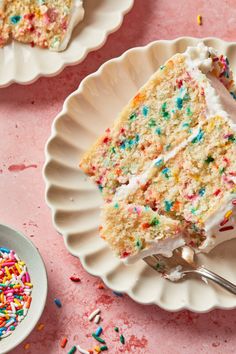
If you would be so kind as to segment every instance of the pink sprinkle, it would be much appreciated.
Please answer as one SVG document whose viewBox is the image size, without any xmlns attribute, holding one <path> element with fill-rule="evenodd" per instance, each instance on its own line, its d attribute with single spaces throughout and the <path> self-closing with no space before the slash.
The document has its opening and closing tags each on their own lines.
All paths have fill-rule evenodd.
<svg viewBox="0 0 236 354">
<path fill-rule="evenodd" d="M 234 199 L 233 201 L 232 199 L 232 204 L 235 205 L 236 205 L 236 199 Z"/>
<path fill-rule="evenodd" d="M 219 231 L 222 232 L 232 230 L 235 228 L 232 226 L 225 226 L 227 227 L 220 228 Z"/>
<path fill-rule="evenodd" d="M 28 272 L 27 271 L 25 275 L 26 281 L 26 282 L 30 283 L 31 280 Z"/>
</svg>

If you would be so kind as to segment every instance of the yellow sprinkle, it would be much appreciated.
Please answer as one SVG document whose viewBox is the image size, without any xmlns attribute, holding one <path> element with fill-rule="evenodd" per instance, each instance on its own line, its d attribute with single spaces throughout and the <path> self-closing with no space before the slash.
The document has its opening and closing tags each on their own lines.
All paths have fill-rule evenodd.
<svg viewBox="0 0 236 354">
<path fill-rule="evenodd" d="M 3 282 L 4 283 L 6 283 L 7 279 L 6 275 L 5 277 L 4 275 Z"/>
<path fill-rule="evenodd" d="M 20 288 L 22 286 L 18 284 L 16 285 L 14 285 L 13 288 Z"/>
<path fill-rule="evenodd" d="M 20 274 L 22 270 L 21 269 L 19 265 L 19 263 L 15 263 L 15 266 L 17 270 L 19 273 Z"/>
<path fill-rule="evenodd" d="M 30 344 L 28 343 L 27 342 L 24 346 L 24 349 L 27 350 L 30 348 Z"/>
<path fill-rule="evenodd" d="M 40 331 L 44 329 L 45 325 L 42 323 L 37 326 L 37 330 Z"/>
<path fill-rule="evenodd" d="M 15 298 L 14 297 L 14 301 L 19 307 L 21 305 L 19 301 Z"/>
<path fill-rule="evenodd" d="M 32 287 L 33 286 L 32 283 L 25 282 L 24 284 L 27 286 Z"/>
<path fill-rule="evenodd" d="M 98 354 L 99 352 L 100 354 L 101 350 L 99 346 L 95 346 L 94 349 Z"/>
<path fill-rule="evenodd" d="M 1 303 L 4 303 L 4 295 L 5 294 L 1 293 L 0 298 Z"/>
<path fill-rule="evenodd" d="M 5 317 L 7 320 L 11 317 L 9 315 L 5 314 Z"/>
<path fill-rule="evenodd" d="M 228 210 L 224 216 L 226 219 L 230 218 L 233 212 L 234 211 L 230 210 L 229 211 Z"/>
<path fill-rule="evenodd" d="M 197 22 L 200 27 L 202 24 L 202 17 L 203 16 L 199 15 L 197 17 Z"/>
<path fill-rule="evenodd" d="M 22 266 L 26 265 L 25 264 L 25 262 L 23 261 L 19 261 L 18 264 Z"/>
<path fill-rule="evenodd" d="M 10 275 L 9 269 L 6 265 L 5 268 L 4 268 L 6 273 L 9 279 L 10 277 L 11 279 L 11 273 Z"/>
</svg>

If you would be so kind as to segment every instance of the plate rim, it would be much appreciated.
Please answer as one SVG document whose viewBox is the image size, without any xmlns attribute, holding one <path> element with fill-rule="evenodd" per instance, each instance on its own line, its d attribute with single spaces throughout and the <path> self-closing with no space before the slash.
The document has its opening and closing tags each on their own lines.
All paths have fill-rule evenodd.
<svg viewBox="0 0 236 354">
<path fill-rule="evenodd" d="M 45 164 L 44 162 L 42 173 L 45 184 L 45 200 L 52 214 L 52 223 L 57 232 L 63 236 L 65 246 L 70 253 L 80 259 L 80 261 L 84 269 L 90 274 L 101 279 L 105 283 L 107 287 L 115 291 L 119 291 L 119 289 L 113 288 L 109 285 L 105 276 L 97 274 L 85 265 L 85 256 L 76 254 L 67 246 L 66 241 L 67 233 L 62 230 L 55 220 L 56 209 L 50 201 L 48 197 L 48 189 L 53 185 L 47 176 L 46 169 L 52 159 L 52 157 L 47 149 L 52 140 L 56 137 L 57 133 L 55 127 L 58 121 L 67 111 L 68 102 L 74 97 L 82 93 L 84 86 L 88 80 L 95 78 L 101 74 L 104 69 L 111 64 L 120 62 L 131 53 L 138 51 L 144 51 L 155 45 L 169 43 L 169 44 L 184 41 L 216 41 L 221 43 L 226 46 L 236 46 L 236 42 L 230 41 L 226 41 L 217 37 L 212 36 L 203 38 L 187 36 L 183 36 L 173 39 L 155 40 L 145 45 L 133 47 L 127 50 L 122 54 L 105 62 L 94 72 L 85 77 L 80 83 L 78 88 L 69 95 L 65 100 L 61 111 L 56 116 L 53 121 L 50 135 L 45 145 L 44 151 L 45 155 Z M 194 307 L 190 304 L 184 304 L 180 306 L 171 306 L 170 304 L 166 305 L 158 301 L 151 300 L 146 302 L 136 298 L 131 290 L 127 290 L 122 292 L 128 295 L 131 299 L 140 304 L 145 305 L 156 305 L 167 311 L 176 312 L 184 310 L 188 310 L 197 313 L 204 313 L 209 312 L 215 309 L 219 309 L 230 310 L 236 308 L 236 301 L 234 305 L 224 305 L 217 299 L 215 299 L 214 304 L 205 306 L 204 308 L 200 309 Z"/>
<path fill-rule="evenodd" d="M 119 22 L 113 27 L 108 30 L 104 31 L 104 34 L 101 40 L 95 45 L 88 46 L 81 57 L 75 61 L 67 59 L 66 61 L 62 61 L 60 65 L 56 71 L 48 73 L 46 73 L 41 70 L 35 75 L 32 78 L 24 80 L 20 80 L 12 78 L 6 81 L 2 84 L 0 84 L 0 88 L 5 88 L 13 84 L 29 85 L 37 81 L 40 77 L 44 77 L 48 78 L 56 76 L 60 74 L 65 68 L 77 65 L 81 63 L 85 60 L 89 53 L 93 52 L 100 49 L 104 46 L 108 39 L 109 35 L 117 31 L 122 25 L 125 15 L 133 8 L 135 0 L 127 0 L 127 7 L 122 10 L 116 11 L 119 15 Z"/>
<path fill-rule="evenodd" d="M 45 309 L 46 304 L 48 296 L 48 278 L 47 269 L 43 258 L 41 254 L 37 248 L 31 240 L 23 233 L 14 227 L 11 226 L 7 224 L 3 223 L 0 222 L 0 227 L 2 227 L 11 231 L 13 231 L 20 235 L 25 241 L 27 243 L 34 249 L 38 256 L 41 262 L 42 268 L 46 282 L 45 283 L 45 287 L 44 291 L 42 304 L 43 304 L 42 308 L 38 317 L 34 319 L 34 317 L 31 322 L 33 323 L 32 327 L 27 331 L 18 339 L 15 342 L 14 346 L 12 348 L 5 350 L 4 348 L 4 352 L 1 353 L 3 354 L 7 353 L 12 350 L 13 350 L 17 347 L 31 334 L 42 315 Z"/>
</svg>

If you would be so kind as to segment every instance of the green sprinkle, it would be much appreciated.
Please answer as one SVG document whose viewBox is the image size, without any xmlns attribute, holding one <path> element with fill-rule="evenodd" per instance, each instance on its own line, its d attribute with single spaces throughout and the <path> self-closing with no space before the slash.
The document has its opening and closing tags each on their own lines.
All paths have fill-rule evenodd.
<svg viewBox="0 0 236 354">
<path fill-rule="evenodd" d="M 161 172 L 165 177 L 165 178 L 169 179 L 170 178 L 169 171 L 170 173 L 170 169 L 168 168 L 164 168 Z"/>
<path fill-rule="evenodd" d="M 21 17 L 20 15 L 17 15 L 13 16 L 9 19 L 11 19 L 11 23 L 14 24 L 16 24 L 20 21 Z"/>
<path fill-rule="evenodd" d="M 23 315 L 23 309 L 19 310 L 17 310 L 16 313 L 21 316 Z"/>
<path fill-rule="evenodd" d="M 187 128 L 191 125 L 190 124 L 186 122 L 187 123 L 183 123 L 182 126 L 183 128 Z"/>
<path fill-rule="evenodd" d="M 236 139 L 233 134 L 229 135 L 228 140 L 228 141 L 235 142 L 236 140 Z"/>
<path fill-rule="evenodd" d="M 101 346 L 100 349 L 102 351 L 108 350 L 108 348 L 105 344 L 105 346 Z"/>
<path fill-rule="evenodd" d="M 155 166 L 160 166 L 164 164 L 164 160 L 162 159 L 160 159 L 155 162 Z"/>
<path fill-rule="evenodd" d="M 105 344 L 105 340 L 104 340 L 100 337 L 95 335 L 97 334 L 93 333 L 92 334 L 93 338 L 94 338 L 99 342 Z"/>
<path fill-rule="evenodd" d="M 162 70 L 166 67 L 163 65 L 162 65 L 160 66 L 160 70 Z"/>
<path fill-rule="evenodd" d="M 201 141 L 204 135 L 204 131 L 203 133 L 202 129 L 200 129 L 197 135 L 193 138 L 192 143 L 194 144 Z"/>
<path fill-rule="evenodd" d="M 225 171 L 225 167 L 221 168 L 220 167 L 219 172 L 221 176 Z"/>
<path fill-rule="evenodd" d="M 164 102 L 161 108 L 161 114 L 164 119 L 167 120 L 170 118 L 170 114 L 169 113 L 166 109 L 167 108 L 167 104 L 168 103 Z"/>
<path fill-rule="evenodd" d="M 192 112 L 190 107 L 189 105 L 186 109 L 187 116 L 192 116 L 193 113 Z"/>
<path fill-rule="evenodd" d="M 113 153 L 116 153 L 116 151 L 115 147 L 112 147 L 111 150 Z"/>
<path fill-rule="evenodd" d="M 120 342 L 123 344 L 125 344 L 125 339 L 123 335 L 121 333 L 120 338 Z"/>
<path fill-rule="evenodd" d="M 119 204 L 117 202 L 114 204 L 114 208 L 117 209 L 119 208 Z"/>
<path fill-rule="evenodd" d="M 201 188 L 199 191 L 199 195 L 202 196 L 205 194 L 205 188 Z"/>
<path fill-rule="evenodd" d="M 208 156 L 206 160 L 205 159 L 205 163 L 209 164 L 215 160 L 212 156 Z"/>
<path fill-rule="evenodd" d="M 149 127 L 155 127 L 156 126 L 156 122 L 153 118 L 151 119 L 150 120 L 148 124 Z"/>
<path fill-rule="evenodd" d="M 137 118 L 137 114 L 135 112 L 131 114 L 129 118 L 132 122 L 133 121 Z"/>
<path fill-rule="evenodd" d="M 142 242 L 143 241 L 139 238 L 138 237 L 135 244 L 138 249 L 142 249 L 143 245 Z"/>
<path fill-rule="evenodd" d="M 165 268 L 165 264 L 160 262 L 157 262 L 156 266 L 154 267 L 158 270 L 156 271 L 163 272 L 164 272 Z"/>
<path fill-rule="evenodd" d="M 192 214 L 195 214 L 197 210 L 197 208 L 192 208 L 191 211 Z"/>
<path fill-rule="evenodd" d="M 15 326 L 10 326 L 10 330 L 13 330 L 11 331 L 15 330 Z"/>
<path fill-rule="evenodd" d="M 167 151 L 171 148 L 171 144 L 169 144 L 165 146 L 165 151 Z"/>
<path fill-rule="evenodd" d="M 73 346 L 68 353 L 69 354 L 74 354 L 76 351 L 76 346 Z"/>
<path fill-rule="evenodd" d="M 117 327 L 116 327 L 113 329 L 117 332 L 119 332 L 119 328 Z"/>
<path fill-rule="evenodd" d="M 183 96 L 183 101 L 189 101 L 190 99 L 190 97 L 188 93 L 185 93 L 184 98 Z"/>
<path fill-rule="evenodd" d="M 151 222 L 150 224 L 151 226 L 155 226 L 159 225 L 160 222 L 159 221 L 156 217 L 154 217 Z"/>
</svg>

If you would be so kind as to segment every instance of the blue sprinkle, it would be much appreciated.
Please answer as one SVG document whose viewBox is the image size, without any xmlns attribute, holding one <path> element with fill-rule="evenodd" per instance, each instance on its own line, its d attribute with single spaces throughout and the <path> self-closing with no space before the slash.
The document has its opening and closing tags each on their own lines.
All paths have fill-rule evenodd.
<svg viewBox="0 0 236 354">
<path fill-rule="evenodd" d="M 119 297 L 122 297 L 123 295 L 123 294 L 119 292 L 113 291 L 113 294 Z"/>
<path fill-rule="evenodd" d="M 142 111 L 143 115 L 146 117 L 148 115 L 149 109 L 147 106 L 143 106 Z"/>
<path fill-rule="evenodd" d="M 95 332 L 95 335 L 99 337 L 101 334 L 103 330 L 103 329 L 100 325 Z"/>
<path fill-rule="evenodd" d="M 183 99 L 179 97 L 177 97 L 176 102 L 177 107 L 179 110 L 182 109 L 183 105 Z"/>
<path fill-rule="evenodd" d="M 161 129 L 160 128 L 156 128 L 155 133 L 157 133 L 160 137 L 161 133 Z"/>
<path fill-rule="evenodd" d="M 192 143 L 194 144 L 201 141 L 204 135 L 204 132 L 200 129 L 197 135 L 193 138 Z"/>
<path fill-rule="evenodd" d="M 164 160 L 162 159 L 160 159 L 155 162 L 155 166 L 161 166 L 164 162 Z"/>
<path fill-rule="evenodd" d="M 2 247 L 1 246 L 0 251 L 6 253 L 10 253 L 10 250 L 8 248 L 4 248 Z"/>
<path fill-rule="evenodd" d="M 168 179 L 170 177 L 168 173 L 170 172 L 170 169 L 169 168 L 165 168 L 160 172 Z"/>
<path fill-rule="evenodd" d="M 60 299 L 56 298 L 55 300 L 54 298 L 54 302 L 58 308 L 61 308 L 62 307 L 62 303 L 61 303 Z"/>
<path fill-rule="evenodd" d="M 101 192 L 103 191 L 103 186 L 99 184 L 98 187 Z"/>
<path fill-rule="evenodd" d="M 139 134 L 136 134 L 135 138 L 135 142 L 138 143 L 140 139 L 140 138 Z"/>
<path fill-rule="evenodd" d="M 236 100 L 236 93 L 234 92 L 230 92 L 230 93 L 235 100 Z"/>
<path fill-rule="evenodd" d="M 168 201 L 164 201 L 165 207 L 165 209 L 168 213 L 170 211 L 173 205 L 173 202 Z"/>
<path fill-rule="evenodd" d="M 182 126 L 184 128 L 186 128 L 190 126 L 190 124 L 188 123 L 183 123 Z"/>
<path fill-rule="evenodd" d="M 202 196 L 205 194 L 205 188 L 201 188 L 199 191 L 199 195 Z"/>
<path fill-rule="evenodd" d="M 21 17 L 22 16 L 16 15 L 11 17 L 11 22 L 14 24 L 16 24 L 20 21 Z"/>
</svg>

